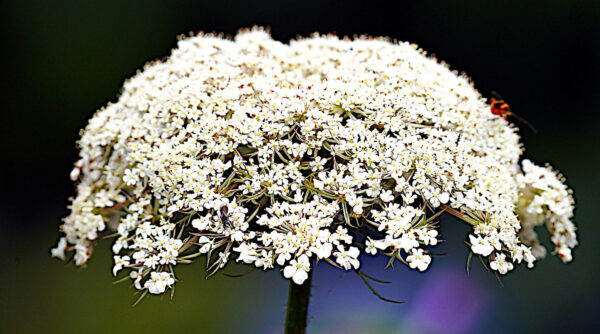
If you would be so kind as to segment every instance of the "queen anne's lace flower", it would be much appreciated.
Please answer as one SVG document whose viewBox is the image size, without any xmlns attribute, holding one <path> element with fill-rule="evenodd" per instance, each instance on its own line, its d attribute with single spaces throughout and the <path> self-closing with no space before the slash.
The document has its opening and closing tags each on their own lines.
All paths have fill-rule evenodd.
<svg viewBox="0 0 600 334">
<path fill-rule="evenodd" d="M 424 254 L 424 253 L 423 249 L 412 249 L 411 254 L 407 256 L 406 260 L 409 264 L 410 268 L 414 269 L 417 268 L 421 271 L 425 271 L 428 267 L 431 261 L 431 257 L 428 255 Z"/>
<path fill-rule="evenodd" d="M 256 30 L 240 32 L 233 41 L 209 34 L 182 39 L 167 60 L 148 63 L 141 72 L 125 83 L 118 101 L 96 112 L 79 140 L 80 158 L 70 176 L 78 182 L 77 193 L 61 228 L 64 236 L 51 254 L 62 259 L 72 249 L 77 266 L 85 264 L 105 227 L 116 230 L 114 274 L 127 267 L 135 286 L 154 294 L 163 292 L 175 283 L 174 266 L 206 253 L 211 274 L 232 259 L 264 269 L 282 267 L 284 276 L 301 285 L 318 259 L 347 270 L 359 268 L 359 246 L 371 255 L 382 253 L 423 272 L 431 262 L 429 247 L 438 243 L 435 219 L 440 212 L 450 212 L 474 226 L 469 238 L 472 252 L 488 259 L 491 268 L 503 274 L 513 269 L 513 263 L 527 262 L 529 266 L 545 253 L 532 228 L 546 222 L 559 255 L 565 262 L 571 260 L 571 249 L 577 244 L 572 217 L 573 199 L 556 173 L 524 160 L 522 173 L 518 164 L 521 148 L 516 130 L 501 118 L 490 113 L 489 106 L 465 76 L 458 75 L 409 43 L 392 43 L 384 39 L 342 39 L 332 36 L 315 36 L 285 44 L 273 40 L 265 31 Z"/>
</svg>

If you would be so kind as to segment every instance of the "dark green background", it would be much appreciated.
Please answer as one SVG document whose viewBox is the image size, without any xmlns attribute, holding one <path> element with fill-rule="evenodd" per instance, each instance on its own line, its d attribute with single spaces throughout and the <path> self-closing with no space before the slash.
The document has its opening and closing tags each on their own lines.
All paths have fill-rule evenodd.
<svg viewBox="0 0 600 334">
<path fill-rule="evenodd" d="M 438 248 L 450 255 L 435 259 L 431 270 L 423 275 L 400 268 L 383 273 L 381 258 L 364 265 L 373 274 L 394 280 L 394 286 L 381 288 L 388 296 L 408 301 L 403 305 L 384 304 L 372 296 L 353 274 L 343 274 L 324 265 L 317 267 L 309 333 L 339 333 L 452 332 L 451 325 L 445 330 L 433 329 L 424 322 L 454 323 L 466 320 L 466 314 L 457 311 L 471 306 L 476 314 L 460 332 L 525 332 L 530 333 L 599 332 L 598 243 L 595 239 L 600 235 L 598 208 L 600 177 L 599 121 L 600 1 L 447 1 L 408 3 L 367 1 L 355 4 L 345 1 L 15 1 L 2 5 L 2 60 L 0 141 L 2 177 L 0 183 L 0 333 L 279 333 L 284 317 L 287 283 L 277 271 L 255 272 L 239 280 L 219 276 L 205 281 L 202 262 L 180 268 L 175 301 L 151 297 L 132 309 L 134 298 L 126 285 L 111 286 L 111 260 L 107 242 L 96 251 L 87 268 L 81 271 L 49 258 L 48 251 L 58 238 L 57 229 L 74 186 L 67 178 L 77 154 L 74 145 L 78 132 L 95 110 L 116 97 L 123 80 L 136 72 L 146 61 L 168 55 L 178 34 L 201 30 L 234 34 L 238 28 L 258 24 L 270 26 L 274 37 L 283 40 L 317 31 L 350 35 L 358 33 L 387 36 L 416 43 L 459 70 L 467 72 L 485 96 L 492 90 L 500 92 L 516 111 L 538 127 L 539 135 L 523 130 L 526 155 L 539 163 L 548 161 L 564 172 L 576 195 L 580 246 L 576 249 L 574 262 L 564 266 L 555 256 L 539 263 L 532 272 L 521 268 L 504 279 L 504 288 L 476 264 L 470 278 L 464 272 L 466 227 L 450 219 L 443 222 L 442 232 L 448 241 Z M 449 283 L 452 296 L 441 293 L 434 306 L 421 307 L 424 293 Z M 231 267 L 226 271 L 237 273 L 245 268 Z"/>
</svg>

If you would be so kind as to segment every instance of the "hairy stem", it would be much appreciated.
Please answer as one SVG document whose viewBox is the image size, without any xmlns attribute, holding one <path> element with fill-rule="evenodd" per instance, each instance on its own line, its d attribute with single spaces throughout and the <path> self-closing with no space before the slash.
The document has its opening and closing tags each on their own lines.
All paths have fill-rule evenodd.
<svg viewBox="0 0 600 334">
<path fill-rule="evenodd" d="M 307 313 L 309 304 L 312 275 L 312 271 L 308 273 L 308 277 L 302 285 L 296 285 L 290 278 L 290 284 L 288 298 L 286 322 L 285 323 L 285 334 L 304 334 L 306 330 L 307 320 Z"/>
<path fill-rule="evenodd" d="M 447 212 L 451 214 L 459 219 L 472 225 L 475 226 L 479 224 L 479 222 L 471 218 L 459 211 L 454 209 L 449 206 L 445 205 L 441 205 L 440 207 Z"/>
</svg>

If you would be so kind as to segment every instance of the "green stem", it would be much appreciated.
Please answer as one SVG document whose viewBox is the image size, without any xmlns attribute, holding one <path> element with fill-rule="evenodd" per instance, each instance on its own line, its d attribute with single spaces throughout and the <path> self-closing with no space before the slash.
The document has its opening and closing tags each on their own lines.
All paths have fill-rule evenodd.
<svg viewBox="0 0 600 334">
<path fill-rule="evenodd" d="M 290 283 L 288 299 L 286 322 L 285 323 L 285 334 L 304 334 L 306 330 L 307 320 L 307 314 L 309 303 L 312 275 L 312 270 L 308 273 L 308 277 L 302 285 L 296 285 L 290 278 Z"/>
</svg>

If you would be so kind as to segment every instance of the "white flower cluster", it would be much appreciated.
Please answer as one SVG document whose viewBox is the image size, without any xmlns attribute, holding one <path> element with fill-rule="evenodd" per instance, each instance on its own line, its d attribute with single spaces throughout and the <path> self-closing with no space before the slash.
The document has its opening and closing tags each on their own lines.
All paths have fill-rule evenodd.
<svg viewBox="0 0 600 334">
<path fill-rule="evenodd" d="M 381 253 L 423 272 L 433 260 L 429 248 L 439 243 L 435 219 L 443 212 L 451 213 L 474 226 L 470 241 L 472 252 L 487 258 L 492 269 L 504 274 L 523 260 L 532 266 L 535 258 L 529 245 L 538 248 L 532 228 L 546 220 L 561 257 L 567 261 L 576 242 L 572 222 L 573 201 L 563 185 L 553 173 L 525 162 L 523 175 L 518 164 L 521 148 L 516 131 L 505 120 L 491 113 L 488 105 L 466 77 L 458 75 L 410 44 L 363 38 L 351 40 L 319 35 L 282 44 L 260 29 L 240 32 L 233 41 L 212 35 L 200 35 L 182 39 L 167 61 L 151 63 L 125 84 L 119 100 L 94 114 L 79 143 L 81 157 L 71 175 L 78 183 L 77 194 L 61 229 L 65 236 L 51 254 L 65 259 L 65 250 L 74 250 L 76 264 L 84 265 L 105 226 L 116 230 L 114 274 L 127 267 L 136 288 L 160 294 L 175 283 L 173 265 L 189 262 L 195 257 L 206 253 L 211 274 L 232 259 L 266 269 L 279 265 L 285 276 L 302 285 L 317 259 L 346 270 L 359 269 L 360 248 L 372 255 Z M 520 219 L 514 211 L 517 202 Z"/>
<path fill-rule="evenodd" d="M 573 216 L 574 202 L 570 191 L 565 185 L 561 176 L 548 167 L 544 168 L 534 165 L 528 160 L 523 160 L 523 174 L 518 175 L 518 179 L 520 195 L 517 206 L 517 210 L 522 226 L 519 236 L 523 243 L 531 246 L 535 258 L 543 258 L 546 254 L 546 249 L 539 242 L 534 228 L 545 223 L 551 236 L 551 240 L 556 247 L 554 253 L 559 255 L 563 262 L 570 262 L 572 258 L 572 249 L 578 244 L 575 232 L 576 228 L 571 220 Z"/>
</svg>

